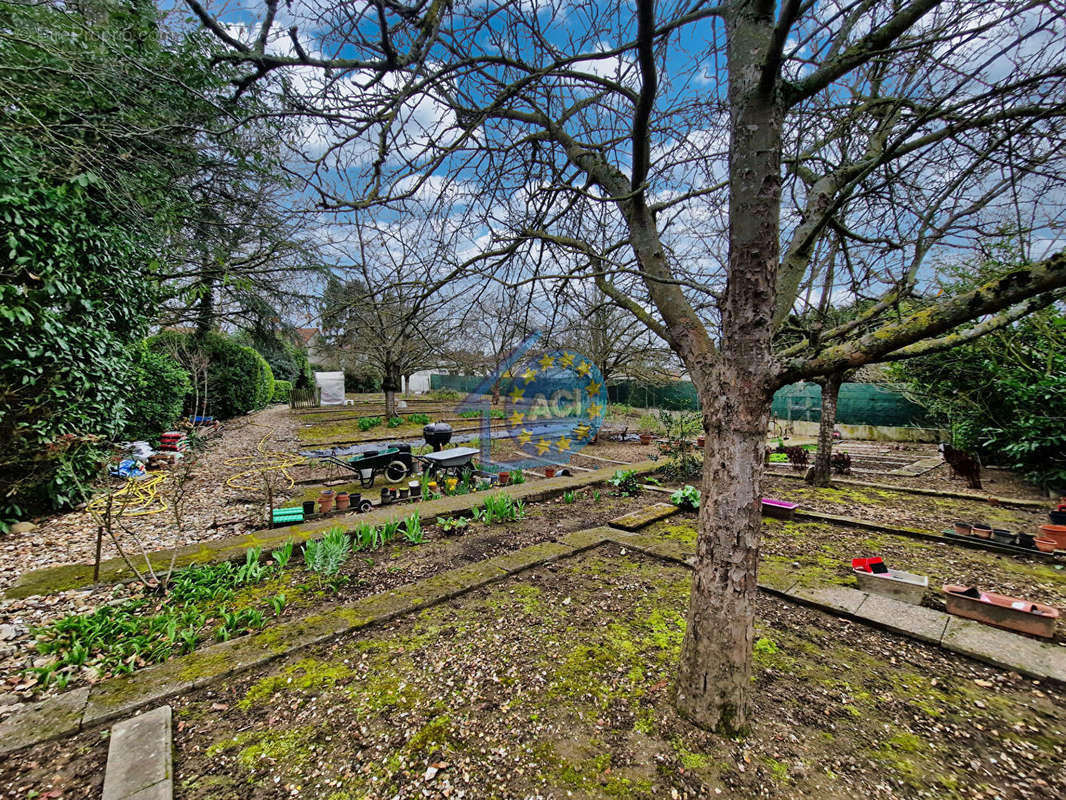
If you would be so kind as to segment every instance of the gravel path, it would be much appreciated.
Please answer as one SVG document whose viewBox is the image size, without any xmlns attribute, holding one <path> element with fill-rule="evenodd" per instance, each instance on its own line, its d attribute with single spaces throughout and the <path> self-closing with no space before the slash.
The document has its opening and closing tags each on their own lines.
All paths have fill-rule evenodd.
<svg viewBox="0 0 1066 800">
<path fill-rule="evenodd" d="M 262 513 L 262 491 L 236 490 L 225 485 L 226 478 L 241 468 L 225 464 L 228 459 L 255 454 L 259 440 L 273 428 L 274 434 L 268 444 L 272 450 L 291 450 L 296 443 L 294 422 L 284 406 L 274 407 L 226 422 L 221 436 L 210 441 L 205 451 L 200 455 L 187 487 L 189 499 L 183 533 L 179 536 L 170 511 L 133 518 L 126 523 L 128 531 L 121 534 L 120 541 L 126 549 L 137 552 L 137 539 L 148 551 L 222 537 L 261 527 L 256 516 Z M 94 559 L 97 526 L 91 514 L 83 510 L 43 518 L 31 532 L 0 537 L 0 589 L 10 586 L 22 572 L 56 564 L 90 562 Z M 105 538 L 102 557 L 109 558 L 119 555 L 114 544 Z M 243 524 L 210 526 L 227 520 L 248 520 Z M 168 492 L 168 482 L 161 486 L 162 495 Z"/>
</svg>

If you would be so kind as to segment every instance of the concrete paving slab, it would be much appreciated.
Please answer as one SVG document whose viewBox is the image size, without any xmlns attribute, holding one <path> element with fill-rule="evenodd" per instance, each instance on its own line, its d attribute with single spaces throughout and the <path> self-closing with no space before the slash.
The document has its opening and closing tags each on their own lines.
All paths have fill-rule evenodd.
<svg viewBox="0 0 1066 800">
<path fill-rule="evenodd" d="M 9 717 L 0 724 L 0 757 L 35 744 L 64 736 L 79 730 L 83 713 L 89 697 L 89 687 L 77 689 L 37 702 Z"/>
<path fill-rule="evenodd" d="M 833 612 L 853 616 L 866 599 L 868 594 L 844 587 L 830 586 L 828 587 L 802 587 L 796 588 L 787 593 L 788 597 L 809 605 L 822 606 Z"/>
<path fill-rule="evenodd" d="M 636 531 L 653 523 L 678 513 L 681 509 L 671 503 L 663 503 L 659 502 L 647 507 L 629 513 L 609 521 L 608 526 L 631 532 Z"/>
<path fill-rule="evenodd" d="M 695 551 L 693 546 L 684 544 L 679 541 L 646 536 L 630 532 L 616 532 L 611 535 L 611 540 L 623 547 L 628 547 L 652 556 L 692 567 L 690 560 L 694 557 Z"/>
<path fill-rule="evenodd" d="M 130 800 L 135 797 L 172 798 L 172 717 L 170 705 L 164 705 L 116 724 L 112 727 L 103 790 L 103 800 Z"/>
<path fill-rule="evenodd" d="M 876 594 L 869 594 L 854 614 L 861 619 L 888 630 L 906 635 L 938 646 L 950 618 L 948 614 Z"/>
<path fill-rule="evenodd" d="M 1066 648 L 1043 642 L 976 622 L 949 615 L 949 621 L 941 641 L 942 648 L 1036 679 L 1050 679 L 1060 683 L 1066 683 Z"/>
</svg>

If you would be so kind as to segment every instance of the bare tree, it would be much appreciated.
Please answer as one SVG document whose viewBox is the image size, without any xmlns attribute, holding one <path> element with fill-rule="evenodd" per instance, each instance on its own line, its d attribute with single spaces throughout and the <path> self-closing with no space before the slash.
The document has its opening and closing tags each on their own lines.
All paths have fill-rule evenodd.
<svg viewBox="0 0 1066 800">
<path fill-rule="evenodd" d="M 1004 209 L 995 199 L 1014 193 L 1026 196 L 1034 232 L 1045 231 L 1056 213 L 1042 193 L 1061 169 L 1065 39 L 1061 11 L 1044 2 L 901 0 L 895 3 L 738 0 L 620 4 L 568 3 L 563 15 L 551 3 L 474 5 L 345 3 L 310 9 L 288 31 L 291 53 L 270 48 L 278 4 L 268 0 L 260 25 L 245 41 L 231 34 L 196 0 L 185 1 L 229 49 L 225 59 L 248 69 L 238 88 L 274 71 L 320 70 L 325 87 L 306 107 L 340 133 L 347 168 L 339 182 L 316 160 L 310 179 L 329 207 L 359 209 L 392 203 L 448 181 L 476 184 L 482 218 L 481 253 L 466 264 L 514 284 L 592 276 L 607 295 L 659 335 L 683 361 L 702 400 L 706 446 L 697 558 L 677 685 L 680 714 L 703 727 L 735 731 L 747 726 L 763 456 L 772 393 L 782 385 L 941 345 L 960 324 L 1016 310 L 1066 286 L 1066 257 L 1020 265 L 973 288 L 905 312 L 898 305 L 920 280 L 929 253 L 970 242 Z M 774 355 L 772 334 L 819 279 L 830 232 L 844 239 L 844 282 L 833 289 L 872 298 L 868 329 L 847 322 Z M 534 255 L 552 249 L 585 257 L 545 261 Z M 300 44 L 300 23 L 315 29 L 315 49 Z M 695 55 L 678 39 L 682 31 L 701 47 Z M 422 114 L 428 105 L 438 111 L 428 129 Z M 962 213 L 987 194 L 979 213 Z M 608 213 L 609 228 L 590 230 Z"/>
</svg>

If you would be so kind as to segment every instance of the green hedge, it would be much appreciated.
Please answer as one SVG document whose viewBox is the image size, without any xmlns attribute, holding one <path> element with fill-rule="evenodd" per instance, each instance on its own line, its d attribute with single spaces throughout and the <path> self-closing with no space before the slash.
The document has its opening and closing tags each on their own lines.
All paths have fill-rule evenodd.
<svg viewBox="0 0 1066 800">
<path fill-rule="evenodd" d="M 152 348 L 161 352 L 173 354 L 180 364 L 185 358 L 194 360 L 204 354 L 207 358 L 207 415 L 225 419 L 264 407 L 271 402 L 274 392 L 274 378 L 269 366 L 262 356 L 253 349 L 239 344 L 230 337 L 214 331 L 201 335 L 189 334 L 173 331 L 166 331 L 151 339 Z M 192 397 L 191 392 L 185 399 L 191 405 Z"/>
<path fill-rule="evenodd" d="M 151 349 L 147 340 L 131 348 L 131 374 L 125 398 L 127 410 L 127 421 L 122 435 L 130 439 L 147 439 L 157 437 L 160 433 L 170 429 L 182 414 L 184 399 L 191 387 L 188 374 L 171 355 Z"/>
<path fill-rule="evenodd" d="M 292 382 L 285 380 L 275 380 L 274 387 L 274 391 L 271 403 L 288 403 L 292 387 Z"/>
</svg>

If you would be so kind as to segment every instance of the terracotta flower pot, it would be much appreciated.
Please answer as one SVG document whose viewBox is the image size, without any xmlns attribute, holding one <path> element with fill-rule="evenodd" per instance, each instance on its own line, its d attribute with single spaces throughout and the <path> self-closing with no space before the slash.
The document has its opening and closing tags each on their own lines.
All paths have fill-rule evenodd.
<svg viewBox="0 0 1066 800">
<path fill-rule="evenodd" d="M 648 433 L 640 433 L 640 441 L 641 445 L 650 445 L 653 439 L 652 434 Z"/>
<path fill-rule="evenodd" d="M 350 495 L 346 492 L 338 492 L 335 497 L 336 511 L 344 511 L 348 510 L 350 502 Z"/>
<path fill-rule="evenodd" d="M 972 535 L 972 527 L 971 523 L 959 521 L 954 521 L 954 530 L 957 535 L 964 536 Z"/>
<path fill-rule="evenodd" d="M 511 482 L 511 475 L 509 471 L 501 471 L 498 475 L 498 482 L 500 486 L 508 486 Z"/>
<path fill-rule="evenodd" d="M 1035 538 L 1034 545 L 1039 551 L 1049 553 L 1054 552 L 1057 546 L 1055 541 L 1051 539 Z"/>
<path fill-rule="evenodd" d="M 972 534 L 978 538 L 989 539 L 992 537 L 992 530 L 991 526 L 975 523 L 972 527 Z"/>
<path fill-rule="evenodd" d="M 1058 549 L 1066 549 L 1066 525 L 1049 525 L 1039 525 L 1039 530 L 1041 538 L 1054 540 Z"/>
<path fill-rule="evenodd" d="M 544 469 L 545 477 L 548 478 L 553 478 L 556 473 L 556 469 L 552 467 L 547 467 Z"/>
<path fill-rule="evenodd" d="M 318 499 L 320 511 L 322 514 L 329 513 L 333 510 L 334 502 L 334 494 L 332 490 L 325 490 L 320 495 Z"/>
</svg>

